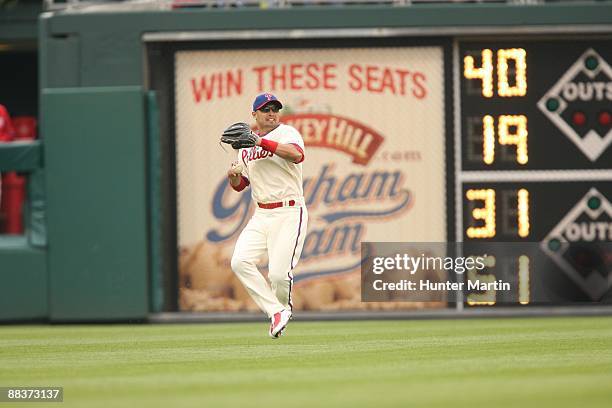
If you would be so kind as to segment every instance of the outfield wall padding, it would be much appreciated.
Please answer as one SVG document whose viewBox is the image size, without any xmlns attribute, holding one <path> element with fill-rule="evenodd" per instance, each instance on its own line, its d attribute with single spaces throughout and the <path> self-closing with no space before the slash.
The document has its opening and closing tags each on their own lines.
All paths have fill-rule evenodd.
<svg viewBox="0 0 612 408">
<path fill-rule="evenodd" d="M 48 307 L 46 253 L 43 249 L 29 247 L 26 236 L 0 236 L 0 321 L 43 319 L 48 316 Z"/>
<path fill-rule="evenodd" d="M 42 91 L 43 133 L 48 136 L 45 150 L 49 253 L 50 317 L 52 321 L 137 319 L 145 317 L 149 309 L 148 282 L 148 256 L 146 200 L 146 155 L 144 97 L 141 87 L 111 87 L 107 88 L 82 88 L 48 89 Z"/>
</svg>

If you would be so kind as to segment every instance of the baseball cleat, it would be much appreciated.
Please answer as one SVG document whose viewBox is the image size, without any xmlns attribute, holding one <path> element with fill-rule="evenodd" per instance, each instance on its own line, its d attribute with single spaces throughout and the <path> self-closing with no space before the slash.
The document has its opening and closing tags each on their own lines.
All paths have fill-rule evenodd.
<svg viewBox="0 0 612 408">
<path fill-rule="evenodd" d="M 270 337 L 275 338 L 273 339 L 279 338 L 286 327 L 288 323 L 291 318 L 292 314 L 289 310 L 283 310 L 274 314 L 271 319 L 271 323 L 269 333 Z"/>
</svg>

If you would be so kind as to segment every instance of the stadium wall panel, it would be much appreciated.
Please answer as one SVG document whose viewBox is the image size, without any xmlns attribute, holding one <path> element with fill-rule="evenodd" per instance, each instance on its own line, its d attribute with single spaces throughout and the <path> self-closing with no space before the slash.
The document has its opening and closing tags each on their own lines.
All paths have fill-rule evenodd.
<svg viewBox="0 0 612 408">
<path fill-rule="evenodd" d="M 80 76 L 79 86 L 143 85 L 145 72 L 142 35 L 148 33 L 182 32 L 180 33 L 235 30 L 282 30 L 374 28 L 412 29 L 412 35 L 430 36 L 448 35 L 450 30 L 463 28 L 476 31 L 492 27 L 554 27 L 558 25 L 585 26 L 612 23 L 611 5 L 602 4 L 548 4 L 542 7 L 498 4 L 479 5 L 430 4 L 402 8 L 385 6 L 321 7 L 290 9 L 202 9 L 167 11 L 88 13 L 44 13 L 40 21 L 40 43 L 42 71 L 41 87 L 45 88 L 61 86 L 55 84 L 54 79 Z M 78 36 L 79 48 L 77 53 L 67 55 L 67 49 L 58 44 L 63 41 L 72 42 L 74 36 Z"/>
<path fill-rule="evenodd" d="M 0 321 L 42 319 L 48 317 L 48 283 L 46 261 L 46 251 L 28 246 L 26 237 L 6 237 L 0 237 L 0 289 Z"/>
<path fill-rule="evenodd" d="M 149 310 L 148 289 L 148 265 L 145 160 L 145 138 L 144 98 L 141 87 L 116 87 L 112 88 L 79 88 L 44 90 L 42 95 L 43 131 L 47 138 L 45 152 L 48 217 L 50 299 L 50 316 L 52 320 L 108 320 L 145 317 Z"/>
</svg>

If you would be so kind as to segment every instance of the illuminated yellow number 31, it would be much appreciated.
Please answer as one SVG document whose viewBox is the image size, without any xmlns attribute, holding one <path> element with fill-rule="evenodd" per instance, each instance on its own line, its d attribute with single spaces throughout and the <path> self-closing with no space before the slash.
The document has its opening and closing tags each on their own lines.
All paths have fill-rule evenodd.
<svg viewBox="0 0 612 408">
<path fill-rule="evenodd" d="M 479 220 L 482 226 L 469 226 L 466 231 L 467 238 L 478 239 L 494 238 L 496 235 L 496 193 L 494 189 L 470 189 L 466 191 L 466 198 L 470 201 L 482 201 L 485 206 L 473 208 L 471 215 L 474 220 Z M 519 237 L 524 238 L 528 237 L 530 232 L 529 211 L 529 193 L 527 189 L 522 188 L 517 191 L 517 233 Z"/>
</svg>

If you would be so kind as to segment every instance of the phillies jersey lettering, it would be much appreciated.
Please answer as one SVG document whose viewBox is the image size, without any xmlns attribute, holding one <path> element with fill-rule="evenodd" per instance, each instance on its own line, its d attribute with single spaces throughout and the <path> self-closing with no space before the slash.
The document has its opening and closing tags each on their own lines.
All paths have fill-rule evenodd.
<svg viewBox="0 0 612 408">
<path fill-rule="evenodd" d="M 273 153 L 262 149 L 261 147 L 252 147 L 247 149 L 242 149 L 242 162 L 246 165 L 248 161 L 256 160 L 265 158 L 273 156 Z"/>
<path fill-rule="evenodd" d="M 244 171 L 249 179 L 251 184 L 252 197 L 255 202 L 266 203 L 292 199 L 299 199 L 303 197 L 302 163 L 295 164 L 257 146 L 238 150 L 238 160 L 244 164 Z M 275 141 L 281 144 L 296 144 L 304 151 L 304 142 L 299 132 L 290 125 L 281 124 L 276 128 L 261 138 Z"/>
</svg>

